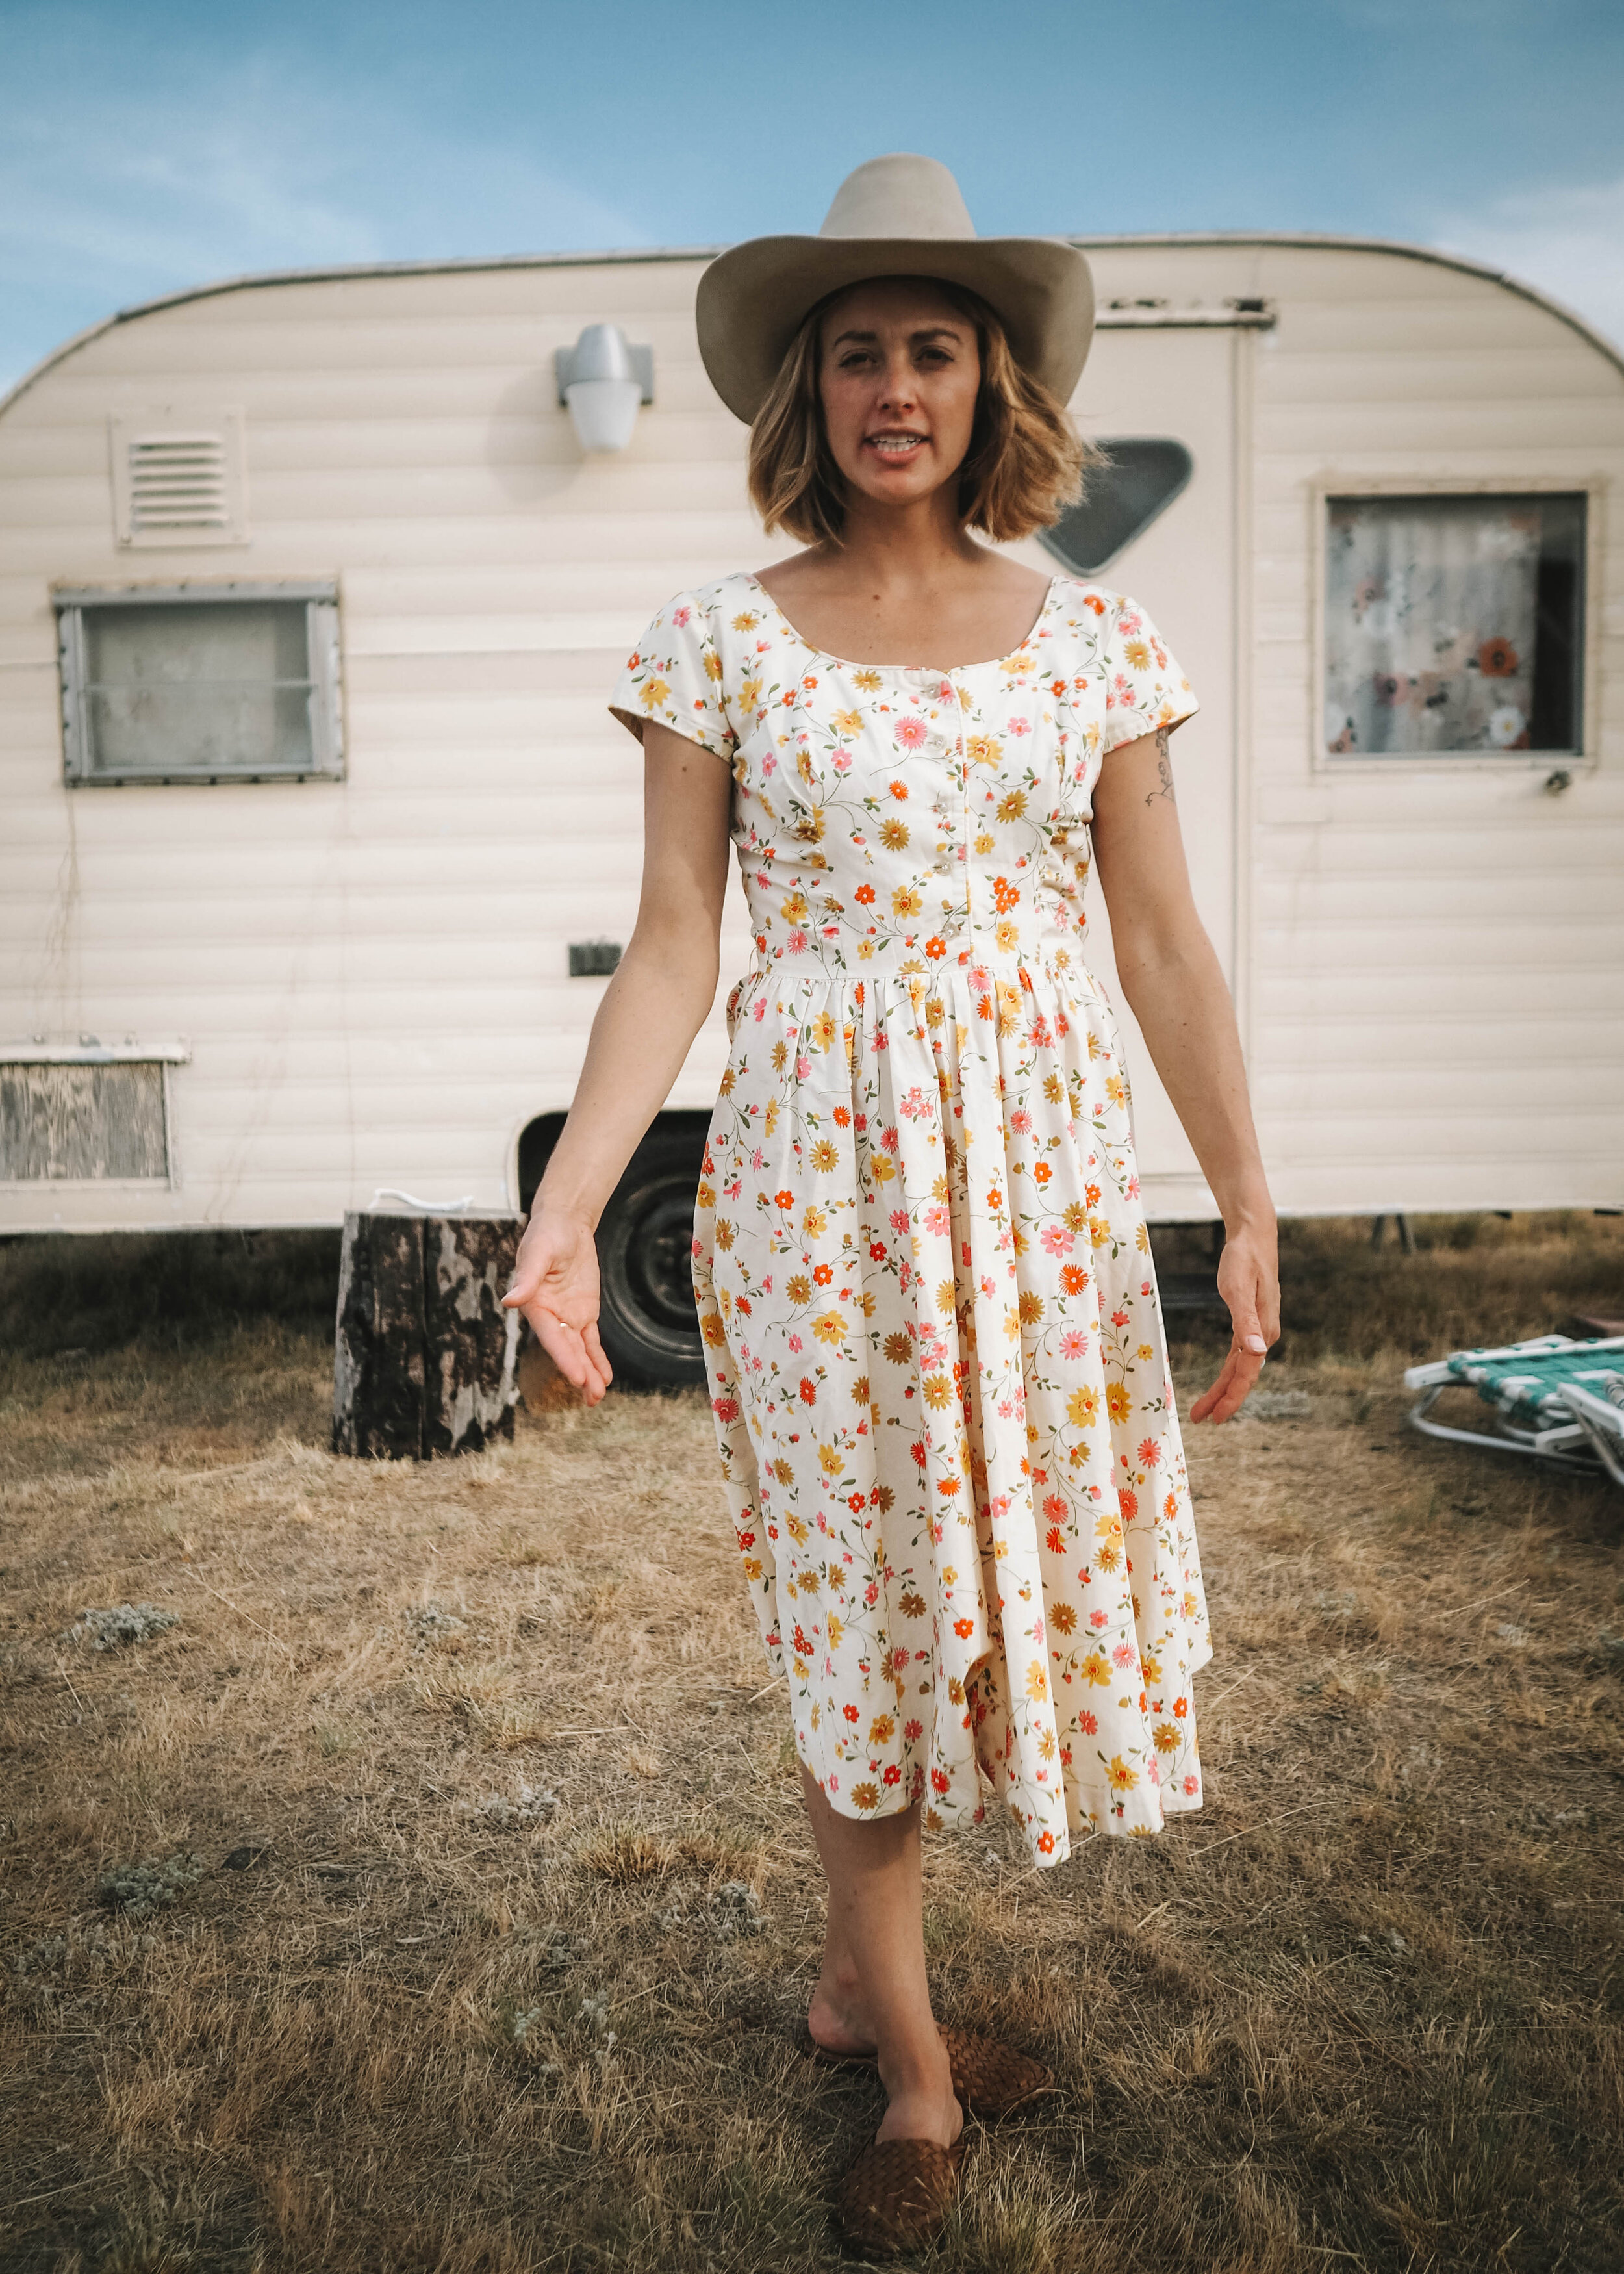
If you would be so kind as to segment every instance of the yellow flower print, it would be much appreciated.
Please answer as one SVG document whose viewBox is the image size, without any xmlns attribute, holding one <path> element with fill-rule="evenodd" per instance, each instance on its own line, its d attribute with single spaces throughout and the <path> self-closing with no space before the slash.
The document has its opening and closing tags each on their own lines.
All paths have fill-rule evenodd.
<svg viewBox="0 0 1624 2274">
<path fill-rule="evenodd" d="M 753 611 L 747 611 L 735 614 L 732 619 L 732 627 L 735 631 L 747 632 L 755 629 L 760 619 Z"/>
<path fill-rule="evenodd" d="M 803 1274 L 794 1274 L 790 1276 L 786 1283 L 786 1292 L 789 1301 L 797 1307 L 806 1305 L 811 1299 L 811 1281 Z"/>
<path fill-rule="evenodd" d="M 1093 1388 L 1083 1387 L 1072 1391 L 1068 1397 L 1066 1407 L 1067 1418 L 1075 1426 L 1086 1429 L 1094 1427 L 1098 1418 L 1098 1397 Z"/>
<path fill-rule="evenodd" d="M 1132 670 L 1141 671 L 1147 669 L 1151 661 L 1149 647 L 1143 640 L 1130 640 L 1124 644 L 1123 652 L 1125 662 Z"/>
<path fill-rule="evenodd" d="M 880 832 L 881 841 L 888 850 L 898 851 L 906 847 L 910 840 L 910 833 L 907 825 L 895 817 L 887 818 L 882 825 Z"/>
<path fill-rule="evenodd" d="M 719 681 L 723 674 L 723 666 L 720 656 L 712 649 L 706 651 L 703 660 L 707 676 L 713 681 Z"/>
<path fill-rule="evenodd" d="M 852 673 L 853 684 L 862 691 L 869 693 L 877 692 L 884 683 L 878 672 L 869 668 L 861 668 Z"/>
<path fill-rule="evenodd" d="M 972 764 L 989 765 L 995 765 L 1001 762 L 1003 752 L 1002 742 L 996 738 L 985 735 L 975 735 L 967 738 L 966 746 L 967 757 Z"/>
<path fill-rule="evenodd" d="M 838 1448 L 825 1445 L 819 1445 L 819 1459 L 821 1467 L 825 1474 L 831 1477 L 837 1477 L 843 1473 L 845 1466 L 845 1457 Z"/>
<path fill-rule="evenodd" d="M 837 732 L 843 735 L 855 735 L 862 733 L 864 723 L 862 714 L 855 710 L 845 709 L 833 713 L 832 724 Z"/>
<path fill-rule="evenodd" d="M 1049 1685 L 1046 1672 L 1042 1665 L 1035 1660 L 1030 1663 L 1026 1678 L 1026 1692 L 1028 1699 L 1035 1703 L 1046 1700 L 1049 1695 Z"/>
<path fill-rule="evenodd" d="M 701 1322 L 702 1338 L 708 1346 L 719 1349 L 725 1345 L 726 1336 L 723 1320 L 718 1311 L 705 1314 Z"/>
<path fill-rule="evenodd" d="M 1096 1648 L 1084 1661 L 1082 1670 L 1090 1686 L 1109 1687 L 1111 1679 L 1109 1667 L 1102 1652 Z"/>
<path fill-rule="evenodd" d="M 809 1022 L 808 1034 L 813 1045 L 819 1052 L 825 1052 L 830 1049 L 836 1031 L 833 1018 L 827 1013 L 819 1013 Z"/>
<path fill-rule="evenodd" d="M 1027 797 L 1025 789 L 1010 790 L 1001 800 L 996 809 L 996 817 L 999 821 L 1006 824 L 1018 821 L 1024 817 L 1027 808 Z"/>
<path fill-rule="evenodd" d="M 838 1164 L 839 1153 L 833 1142 L 828 1140 L 819 1140 L 811 1147 L 810 1155 L 812 1165 L 818 1171 L 826 1173 L 833 1171 Z"/>
<path fill-rule="evenodd" d="M 912 1359 L 914 1346 L 908 1336 L 902 1332 L 893 1332 L 886 1337 L 883 1346 L 884 1358 L 891 1364 L 905 1365 Z"/>
<path fill-rule="evenodd" d="M 668 702 L 670 692 L 669 685 L 665 681 L 657 678 L 645 683 L 640 692 L 640 699 L 647 711 L 652 712 L 665 707 Z"/>
<path fill-rule="evenodd" d="M 827 1618 L 827 1638 L 831 1653 L 838 1650 L 843 1638 L 845 1630 L 843 1622 L 838 1615 L 831 1614 Z"/>
<path fill-rule="evenodd" d="M 816 1205 L 809 1204 L 803 1212 L 801 1220 L 803 1231 L 808 1239 L 815 1240 L 820 1238 L 827 1229 L 828 1218 L 824 1209 Z"/>
<path fill-rule="evenodd" d="M 881 1714 L 875 1717 L 871 1724 L 868 1735 L 868 1743 L 873 1745 L 888 1743 L 894 1733 L 895 1723 L 889 1714 Z"/>
<path fill-rule="evenodd" d="M 831 1311 L 819 1316 L 814 1323 L 813 1331 L 817 1339 L 827 1344 L 838 1344 L 844 1338 L 845 1324 L 838 1313 Z"/>
<path fill-rule="evenodd" d="M 892 892 L 891 901 L 893 914 L 900 919 L 919 915 L 922 904 L 921 896 L 917 890 L 910 886 L 898 888 Z"/>
<path fill-rule="evenodd" d="M 1112 1757 L 1109 1767 L 1109 1781 L 1113 1789 L 1124 1793 L 1132 1790 L 1139 1783 L 1139 1772 L 1126 1764 L 1119 1753 Z"/>
<path fill-rule="evenodd" d="M 880 1788 L 871 1781 L 864 1781 L 853 1786 L 851 1796 L 853 1804 L 859 1811 L 866 1813 L 877 1808 Z"/>
<path fill-rule="evenodd" d="M 1113 1382 L 1105 1386 L 1108 1409 L 1111 1421 L 1119 1426 L 1129 1419 L 1132 1410 L 1132 1401 L 1126 1386 L 1120 1382 Z"/>
<path fill-rule="evenodd" d="M 951 1400 L 952 1385 L 945 1374 L 934 1374 L 926 1377 L 923 1385 L 923 1392 L 927 1404 L 935 1410 L 945 1410 Z"/>
<path fill-rule="evenodd" d="M 725 1251 L 732 1250 L 734 1236 L 734 1230 L 730 1219 L 718 1218 L 714 1228 L 714 1238 L 717 1246 Z"/>
<path fill-rule="evenodd" d="M 757 706 L 761 693 L 761 681 L 752 678 L 742 681 L 739 692 L 740 707 L 745 711 L 752 711 Z"/>
</svg>

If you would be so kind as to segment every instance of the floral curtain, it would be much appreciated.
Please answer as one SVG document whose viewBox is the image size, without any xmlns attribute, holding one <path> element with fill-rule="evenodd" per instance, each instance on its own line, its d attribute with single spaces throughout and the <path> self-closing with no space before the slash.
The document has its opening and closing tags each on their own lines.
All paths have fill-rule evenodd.
<svg viewBox="0 0 1624 2274">
<path fill-rule="evenodd" d="M 1330 501 L 1327 545 L 1326 734 L 1328 752 L 1357 755 L 1527 749 L 1533 698 L 1538 575 L 1543 534 L 1539 501 L 1442 497 Z"/>
</svg>

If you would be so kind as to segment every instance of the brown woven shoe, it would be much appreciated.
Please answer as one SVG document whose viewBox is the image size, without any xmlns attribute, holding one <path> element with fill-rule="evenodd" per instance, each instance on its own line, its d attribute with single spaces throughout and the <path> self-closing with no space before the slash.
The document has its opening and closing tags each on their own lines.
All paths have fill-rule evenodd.
<svg viewBox="0 0 1624 2274">
<path fill-rule="evenodd" d="M 860 2157 L 846 2178 L 836 2206 L 843 2239 L 852 2248 L 873 2257 L 918 2248 L 938 2237 L 956 2192 L 966 2143 L 963 2135 L 948 2149 L 918 2138 L 877 2141 Z"/>
<path fill-rule="evenodd" d="M 1001 2117 L 1056 2089 L 1052 2071 L 1040 2062 L 998 2040 L 951 2027 L 943 2032 L 951 2061 L 953 2090 L 968 2113 L 982 2118 Z"/>
<path fill-rule="evenodd" d="M 982 2119 L 996 2119 L 1056 2089 L 1052 2072 L 1042 2064 L 1000 2041 L 963 2030 L 950 2028 L 942 2033 L 949 2053 L 954 2092 L 968 2112 Z M 831 2066 L 877 2071 L 876 2054 L 843 2054 L 828 2051 L 809 2038 L 814 2057 Z"/>
</svg>

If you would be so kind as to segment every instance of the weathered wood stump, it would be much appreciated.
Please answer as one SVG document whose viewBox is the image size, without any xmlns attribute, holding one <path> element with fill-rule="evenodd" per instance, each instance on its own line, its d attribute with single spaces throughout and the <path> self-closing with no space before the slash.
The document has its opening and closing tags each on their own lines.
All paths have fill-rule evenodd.
<svg viewBox="0 0 1624 2274">
<path fill-rule="evenodd" d="M 513 1272 L 523 1221 L 520 1217 L 365 1213 L 347 1214 L 344 1227 L 335 1338 L 333 1444 L 336 1453 L 371 1458 L 429 1457 L 473 1451 L 513 1434 L 519 1315 L 500 1306 Z"/>
</svg>

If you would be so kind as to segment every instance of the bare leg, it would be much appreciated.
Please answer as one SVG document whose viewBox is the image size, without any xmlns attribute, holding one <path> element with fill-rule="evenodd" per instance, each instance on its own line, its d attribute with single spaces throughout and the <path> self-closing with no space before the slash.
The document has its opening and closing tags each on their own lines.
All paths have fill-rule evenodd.
<svg viewBox="0 0 1624 2274">
<path fill-rule="evenodd" d="M 838 1815 L 803 1766 L 803 1789 L 830 1891 L 823 1967 L 808 2020 L 816 2041 L 836 2052 L 876 2049 L 889 2105 L 878 2137 L 929 2139 L 949 2146 L 960 2131 L 963 2115 L 952 2090 L 949 2059 L 931 2010 L 923 1951 L 920 1810 L 863 1823 Z"/>
</svg>

